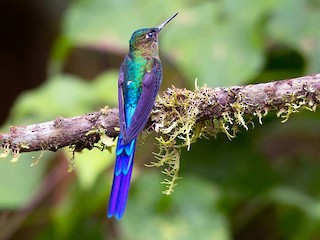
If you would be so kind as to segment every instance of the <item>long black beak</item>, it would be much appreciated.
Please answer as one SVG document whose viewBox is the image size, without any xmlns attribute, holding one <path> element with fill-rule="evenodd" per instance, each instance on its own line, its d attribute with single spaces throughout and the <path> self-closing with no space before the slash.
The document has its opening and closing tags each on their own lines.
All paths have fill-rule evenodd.
<svg viewBox="0 0 320 240">
<path fill-rule="evenodd" d="M 163 27 L 175 17 L 178 13 L 179 12 L 176 13 L 171 17 L 157 27 L 158 31 L 159 33 Z"/>
</svg>

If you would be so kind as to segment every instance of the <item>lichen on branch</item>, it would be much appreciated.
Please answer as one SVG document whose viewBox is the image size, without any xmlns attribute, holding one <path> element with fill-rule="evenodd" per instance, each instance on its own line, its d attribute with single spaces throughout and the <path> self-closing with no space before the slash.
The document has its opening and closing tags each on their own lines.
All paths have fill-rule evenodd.
<svg viewBox="0 0 320 240">
<path fill-rule="evenodd" d="M 158 133 L 157 138 L 159 146 L 159 152 L 154 155 L 158 161 L 150 164 L 157 167 L 164 166 L 163 172 L 169 177 L 163 182 L 168 186 L 164 194 L 170 194 L 175 186 L 180 165 L 180 154 L 182 146 L 190 149 L 191 144 L 201 137 L 214 136 L 221 132 L 227 135 L 229 139 L 233 138 L 240 128 L 247 129 L 255 116 L 262 125 L 262 118 L 270 112 L 276 112 L 277 116 L 283 118 L 283 122 L 287 121 L 291 113 L 295 113 L 302 109 L 316 111 L 320 101 L 320 74 L 292 79 L 242 86 L 238 86 L 212 89 L 206 86 L 200 88 L 196 86 L 194 91 L 172 87 L 168 89 L 157 99 L 148 123 L 146 127 L 147 131 L 154 130 Z M 116 138 L 118 133 L 118 113 L 117 109 L 104 108 L 99 111 L 72 118 L 57 117 L 54 121 L 26 126 L 12 126 L 8 134 L 0 134 L 1 145 L 3 152 L 0 157 L 5 157 L 12 151 L 14 162 L 18 159 L 20 153 L 25 152 L 49 150 L 53 151 L 69 145 L 74 151 L 80 151 L 85 148 L 90 149 L 94 147 L 111 149 L 110 138 Z"/>
<path fill-rule="evenodd" d="M 205 86 L 200 88 L 196 87 L 194 91 L 183 89 L 172 88 L 165 91 L 163 97 L 159 98 L 156 103 L 151 115 L 151 120 L 154 124 L 154 129 L 160 134 L 157 138 L 159 147 L 159 152 L 155 154 L 158 162 L 150 164 L 153 166 L 165 166 L 164 173 L 170 178 L 164 180 L 167 188 L 164 192 L 166 194 L 171 194 L 178 178 L 178 173 L 180 165 L 180 147 L 186 147 L 189 151 L 191 143 L 204 136 L 212 136 L 216 137 L 217 133 L 223 132 L 230 140 L 234 137 L 241 127 L 248 130 L 248 125 L 253 123 L 252 119 L 256 116 L 260 124 L 262 124 L 262 117 L 266 115 L 271 111 L 276 112 L 278 117 L 282 117 L 284 123 L 288 119 L 291 113 L 297 112 L 301 108 L 315 111 L 320 102 L 320 74 L 316 75 L 287 80 L 251 85 L 212 89 Z"/>
<path fill-rule="evenodd" d="M 54 151 L 67 146 L 78 152 L 85 148 L 91 150 L 100 140 L 104 141 L 105 136 L 117 137 L 118 131 L 118 113 L 117 109 L 102 108 L 99 112 L 94 112 L 71 118 L 66 118 L 58 117 L 52 121 L 36 124 L 24 126 L 11 126 L 8 134 L 0 134 L 1 148 L 4 150 L 0 157 L 6 157 L 11 151 L 13 155 L 12 161 L 16 161 L 20 153 L 25 152 L 42 151 L 47 150 Z"/>
</svg>

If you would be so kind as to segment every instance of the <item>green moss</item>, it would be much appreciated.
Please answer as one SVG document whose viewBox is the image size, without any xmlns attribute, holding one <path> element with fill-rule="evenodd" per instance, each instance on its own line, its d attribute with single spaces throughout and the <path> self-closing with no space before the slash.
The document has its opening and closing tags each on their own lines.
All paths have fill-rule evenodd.
<svg viewBox="0 0 320 240">
<path fill-rule="evenodd" d="M 250 105 L 249 97 L 244 96 L 240 88 L 226 89 L 230 102 L 222 107 L 218 101 L 213 90 L 205 86 L 200 88 L 196 87 L 194 92 L 184 89 L 171 88 L 166 91 L 163 96 L 158 98 L 151 116 L 152 121 L 155 123 L 154 128 L 158 134 L 157 138 L 159 149 L 159 153 L 154 153 L 155 157 L 158 161 L 147 166 L 163 167 L 163 172 L 166 176 L 163 182 L 166 186 L 165 194 L 171 194 L 176 183 L 179 178 L 180 158 L 181 147 L 185 147 L 189 150 L 192 143 L 196 142 L 198 138 L 211 136 L 216 137 L 218 133 L 224 133 L 230 140 L 234 138 L 239 131 L 239 128 L 249 129 L 249 123 L 254 126 L 253 119 L 256 115 L 260 124 L 262 124 L 262 118 L 266 116 L 270 111 L 277 111 L 277 116 L 285 119 L 281 122 L 286 122 L 292 113 L 295 113 L 302 108 L 315 112 L 319 100 L 316 96 L 307 91 L 298 90 L 305 93 L 300 95 L 296 93 L 285 94 L 282 99 L 265 99 L 265 103 Z M 216 107 L 220 108 L 218 114 L 212 114 L 212 118 L 201 117 L 205 109 L 212 109 Z"/>
</svg>

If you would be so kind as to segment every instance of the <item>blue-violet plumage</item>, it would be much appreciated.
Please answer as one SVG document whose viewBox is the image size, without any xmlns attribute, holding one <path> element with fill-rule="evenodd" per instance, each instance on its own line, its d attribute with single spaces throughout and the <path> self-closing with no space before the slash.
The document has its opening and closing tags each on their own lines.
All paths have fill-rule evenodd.
<svg viewBox="0 0 320 240">
<path fill-rule="evenodd" d="M 121 65 L 119 74 L 118 85 L 118 97 L 119 117 L 120 133 L 118 139 L 116 150 L 116 160 L 114 170 L 114 177 L 109 201 L 108 212 L 108 217 L 114 217 L 119 220 L 123 216 L 125 209 L 128 196 L 133 165 L 137 137 L 144 127 L 147 121 L 152 108 L 162 80 L 162 69 L 158 53 L 158 35 L 161 29 L 173 18 L 178 14 L 176 14 L 157 27 L 153 28 L 146 28 L 140 29 L 134 32 L 130 40 L 130 51 Z"/>
</svg>

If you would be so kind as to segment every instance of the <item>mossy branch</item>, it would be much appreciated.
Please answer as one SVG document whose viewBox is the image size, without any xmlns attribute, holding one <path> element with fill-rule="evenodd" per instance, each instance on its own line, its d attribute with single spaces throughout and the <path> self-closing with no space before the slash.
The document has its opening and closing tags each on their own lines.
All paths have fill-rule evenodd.
<svg viewBox="0 0 320 240">
<path fill-rule="evenodd" d="M 18 160 L 19 154 L 23 152 L 28 152 L 48 150 L 54 151 L 67 146 L 71 147 L 76 151 L 80 151 L 85 148 L 92 149 L 104 136 L 116 137 L 118 134 L 118 109 L 109 109 L 106 107 L 97 112 L 90 113 L 80 116 L 69 118 L 58 117 L 53 121 L 25 126 L 11 126 L 8 134 L 0 134 L 1 148 L 4 150 L 0 157 L 6 157 L 12 150 L 13 157 L 12 162 Z"/>
<path fill-rule="evenodd" d="M 212 89 L 205 86 L 200 88 L 196 86 L 194 91 L 183 89 L 171 88 L 164 92 L 162 97 L 157 99 L 146 128 L 148 132 L 154 130 L 158 132 L 159 152 L 155 157 L 160 161 L 150 164 L 156 166 L 167 166 L 163 172 L 171 178 L 164 181 L 168 186 L 166 194 L 170 194 L 178 177 L 180 150 L 181 146 L 189 148 L 191 143 L 196 141 L 200 137 L 208 135 L 215 135 L 220 132 L 225 133 L 230 139 L 234 137 L 240 127 L 246 128 L 255 115 L 261 125 L 262 117 L 271 111 L 277 112 L 277 116 L 282 117 L 284 122 L 288 119 L 291 113 L 295 113 L 301 108 L 315 111 L 320 102 L 320 74 L 297 78 L 251 85 Z M 59 117 L 53 121 L 26 126 L 12 126 L 8 134 L 0 134 L 0 140 L 3 151 L 0 157 L 6 157 L 11 151 L 13 155 L 13 161 L 17 160 L 21 152 L 25 152 L 49 150 L 54 151 L 67 145 L 76 151 L 80 151 L 85 148 L 90 149 L 95 146 L 104 147 L 110 147 L 110 141 L 105 141 L 106 138 L 115 138 L 118 133 L 118 110 L 105 108 L 99 111 L 72 118 L 65 118 Z"/>
</svg>

